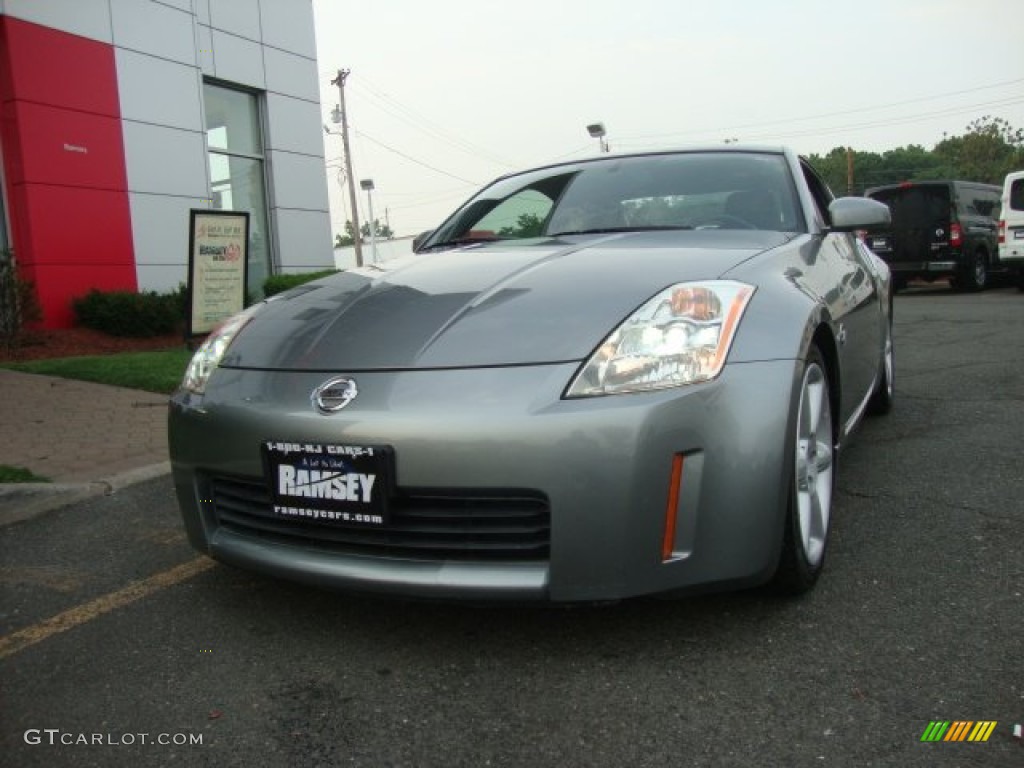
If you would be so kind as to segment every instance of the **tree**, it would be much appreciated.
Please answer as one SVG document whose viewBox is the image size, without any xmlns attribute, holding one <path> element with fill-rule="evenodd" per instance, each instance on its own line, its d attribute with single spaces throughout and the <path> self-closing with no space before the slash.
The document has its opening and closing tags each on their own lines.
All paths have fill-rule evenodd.
<svg viewBox="0 0 1024 768">
<path fill-rule="evenodd" d="M 375 236 L 379 239 L 391 239 L 395 236 L 393 230 L 386 224 L 381 224 L 379 220 L 375 218 L 373 223 L 374 225 Z M 371 234 L 369 223 L 364 223 L 361 227 L 361 232 L 364 240 L 369 239 Z"/>
<path fill-rule="evenodd" d="M 1001 118 L 986 116 L 970 122 L 964 135 L 945 138 L 930 150 L 917 144 L 888 150 L 882 153 L 853 151 L 853 194 L 863 194 L 866 188 L 897 183 L 908 180 L 917 181 L 933 179 L 962 179 L 1000 185 L 1008 172 L 1024 168 L 1024 130 L 1016 129 Z M 823 156 L 810 155 L 808 159 L 836 195 L 847 194 L 848 179 L 846 147 L 836 147 Z"/>
<path fill-rule="evenodd" d="M 335 248 L 350 247 L 354 245 L 355 237 L 354 226 L 350 220 L 345 221 L 345 235 L 337 234 L 335 237 Z M 381 224 L 379 220 L 375 219 L 374 223 L 375 227 L 375 234 L 378 239 L 391 239 L 395 236 L 393 230 L 386 224 Z M 365 223 L 360 226 L 362 236 L 360 241 L 367 241 L 370 237 L 370 228 L 368 223 Z"/>
<path fill-rule="evenodd" d="M 497 233 L 500 237 L 519 238 L 537 237 L 542 235 L 543 221 L 541 217 L 535 214 L 525 213 L 518 216 L 516 225 L 501 228 Z"/>
<path fill-rule="evenodd" d="M 1003 118 L 985 116 L 970 122 L 965 135 L 947 138 L 935 146 L 934 153 L 952 173 L 950 174 L 960 178 L 1000 185 L 1008 172 L 1024 167 L 1024 130 L 1014 128 Z"/>
<path fill-rule="evenodd" d="M 355 241 L 354 234 L 354 226 L 350 220 L 345 221 L 345 235 L 340 234 L 336 235 L 335 244 L 335 248 L 349 247 L 353 246 Z"/>
<path fill-rule="evenodd" d="M 910 145 L 881 153 L 852 151 L 853 177 L 853 194 L 860 195 L 869 187 L 891 184 L 912 179 L 937 178 L 943 174 L 938 172 L 941 162 L 930 152 L 920 145 Z M 847 148 L 837 146 L 824 156 L 811 155 L 808 159 L 836 195 L 848 194 L 848 169 Z"/>
</svg>

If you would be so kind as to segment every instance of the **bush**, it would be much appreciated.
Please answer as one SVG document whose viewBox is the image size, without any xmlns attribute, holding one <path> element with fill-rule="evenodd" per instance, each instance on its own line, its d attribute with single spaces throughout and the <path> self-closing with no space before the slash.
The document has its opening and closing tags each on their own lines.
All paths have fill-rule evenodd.
<svg viewBox="0 0 1024 768">
<path fill-rule="evenodd" d="M 266 278 L 263 284 L 264 296 L 269 297 L 311 281 L 335 274 L 339 270 L 329 269 L 315 272 L 294 274 L 284 274 L 272 275 Z"/>
<path fill-rule="evenodd" d="M 73 308 L 79 323 L 84 326 L 113 336 L 132 337 L 148 337 L 168 335 L 181 330 L 185 315 L 186 298 L 184 285 L 170 293 L 118 291 L 104 292 L 94 289 L 84 296 L 73 301 Z"/>
<path fill-rule="evenodd" d="M 42 319 L 42 314 L 33 283 L 17 276 L 15 259 L 11 250 L 2 250 L 0 254 L 0 342 L 9 354 L 19 346 L 26 325 L 38 322 Z"/>
</svg>

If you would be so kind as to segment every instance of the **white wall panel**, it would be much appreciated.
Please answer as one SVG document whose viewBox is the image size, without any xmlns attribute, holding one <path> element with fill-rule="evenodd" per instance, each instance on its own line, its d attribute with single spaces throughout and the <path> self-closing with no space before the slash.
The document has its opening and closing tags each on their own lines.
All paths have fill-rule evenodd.
<svg viewBox="0 0 1024 768">
<path fill-rule="evenodd" d="M 263 47 L 266 76 L 266 87 L 268 91 L 311 101 L 319 101 L 319 94 L 317 62 L 312 59 L 282 51 L 274 48 Z"/>
<path fill-rule="evenodd" d="M 163 293 L 177 289 L 181 283 L 187 283 L 187 265 L 183 264 L 174 266 L 162 265 L 136 265 L 136 276 L 139 290 L 150 291 L 155 291 Z"/>
<path fill-rule="evenodd" d="M 259 0 L 214 0 L 209 4 L 210 24 L 214 28 L 229 32 L 234 35 L 244 37 L 257 42 L 261 39 Z"/>
<path fill-rule="evenodd" d="M 203 130 L 200 108 L 200 82 L 194 67 L 117 48 L 115 52 L 121 113 L 123 119 L 147 122 L 197 131 Z"/>
<path fill-rule="evenodd" d="M 204 134 L 128 121 L 123 121 L 123 126 L 128 187 L 130 192 L 145 192 L 203 198 L 208 195 L 207 165 Z"/>
<path fill-rule="evenodd" d="M 322 211 L 329 211 L 323 158 L 271 150 L 268 154 L 269 162 L 269 174 L 271 182 L 271 206 L 275 207 Z"/>
<path fill-rule="evenodd" d="M 210 24 L 210 0 L 193 0 L 197 21 L 201 24 L 209 26 Z"/>
<path fill-rule="evenodd" d="M 282 272 L 301 272 L 332 268 L 334 264 L 330 226 L 327 215 L 320 212 L 285 210 L 278 209 L 274 213 L 274 221 L 278 242 L 279 263 Z"/>
<path fill-rule="evenodd" d="M 263 38 L 264 44 L 314 58 L 316 50 L 313 13 L 310 0 L 260 0 Z"/>
<path fill-rule="evenodd" d="M 183 280 L 188 257 L 189 227 L 189 209 L 194 208 L 208 208 L 210 202 L 206 199 L 132 193 L 129 197 L 132 221 L 133 236 L 136 264 L 140 266 L 150 266 L 167 265 L 180 267 Z"/>
<path fill-rule="evenodd" d="M 298 153 L 323 157 L 324 148 L 322 122 L 319 104 L 278 95 L 274 93 L 266 93 L 266 107 L 268 128 L 267 143 L 269 149 L 285 150 Z"/>
<path fill-rule="evenodd" d="M 110 0 L 110 9 L 113 22 L 113 41 L 116 46 L 123 47 L 187 64 L 196 65 L 196 57 L 192 15 L 169 6 L 156 3 L 137 0 Z"/>
<path fill-rule="evenodd" d="M 37 0 L 5 0 L 4 12 L 12 17 L 110 44 L 113 39 L 110 15 L 109 0 L 48 0 L 44 2 Z"/>
<path fill-rule="evenodd" d="M 214 77 L 216 74 L 213 49 L 212 30 L 207 26 L 196 24 L 196 32 L 197 60 L 204 76 Z"/>
<path fill-rule="evenodd" d="M 193 12 L 192 0 L 152 0 L 155 2 L 174 7 L 174 8 L 185 11 L 189 13 Z"/>
<path fill-rule="evenodd" d="M 213 43 L 213 54 L 217 77 L 253 88 L 261 89 L 265 88 L 265 79 L 261 46 L 257 43 L 213 29 L 212 33 Z"/>
</svg>

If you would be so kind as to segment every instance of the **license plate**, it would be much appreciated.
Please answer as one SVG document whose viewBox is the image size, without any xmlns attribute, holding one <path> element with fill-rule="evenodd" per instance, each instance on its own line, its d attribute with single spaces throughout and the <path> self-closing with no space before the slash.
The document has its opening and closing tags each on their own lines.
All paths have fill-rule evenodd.
<svg viewBox="0 0 1024 768">
<path fill-rule="evenodd" d="M 388 524 L 388 502 L 393 451 L 388 446 L 340 445 L 275 441 L 267 441 L 262 446 L 263 458 L 272 498 L 274 515 L 282 518 L 358 527 L 382 527 Z"/>
<path fill-rule="evenodd" d="M 1014 230 L 1014 239 L 1024 239 L 1024 229 L 1020 229 L 1022 230 Z"/>
<path fill-rule="evenodd" d="M 872 242 L 872 249 L 888 249 L 888 241 L 884 238 L 875 238 Z"/>
</svg>

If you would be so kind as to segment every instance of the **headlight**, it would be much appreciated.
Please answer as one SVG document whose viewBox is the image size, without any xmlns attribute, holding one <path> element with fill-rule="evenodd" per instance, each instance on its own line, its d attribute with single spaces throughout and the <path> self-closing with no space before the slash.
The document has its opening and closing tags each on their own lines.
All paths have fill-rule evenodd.
<svg viewBox="0 0 1024 768">
<path fill-rule="evenodd" d="M 566 393 L 567 398 L 638 392 L 704 382 L 715 378 L 722 369 L 737 327 L 754 290 L 751 286 L 731 280 L 676 284 L 659 293 L 639 308 L 604 340 L 573 380 Z"/>
<path fill-rule="evenodd" d="M 182 383 L 182 388 L 196 394 L 203 394 L 210 377 L 233 340 L 251 318 L 259 304 L 247 309 L 229 318 L 216 327 L 194 354 L 186 370 Z"/>
</svg>

